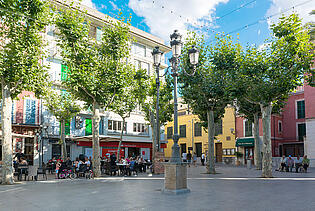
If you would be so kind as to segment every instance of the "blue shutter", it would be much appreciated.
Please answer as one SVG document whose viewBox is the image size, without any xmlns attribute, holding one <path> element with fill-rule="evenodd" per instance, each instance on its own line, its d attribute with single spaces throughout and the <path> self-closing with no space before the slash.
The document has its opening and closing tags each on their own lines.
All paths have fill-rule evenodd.
<svg viewBox="0 0 315 211">
<path fill-rule="evenodd" d="M 27 99 L 26 98 L 25 104 L 26 102 L 25 111 L 25 123 L 28 124 L 35 124 L 36 114 L 36 102 L 35 100 Z"/>
<path fill-rule="evenodd" d="M 104 135 L 104 119 L 102 116 L 99 124 L 99 133 L 100 135 Z"/>
</svg>

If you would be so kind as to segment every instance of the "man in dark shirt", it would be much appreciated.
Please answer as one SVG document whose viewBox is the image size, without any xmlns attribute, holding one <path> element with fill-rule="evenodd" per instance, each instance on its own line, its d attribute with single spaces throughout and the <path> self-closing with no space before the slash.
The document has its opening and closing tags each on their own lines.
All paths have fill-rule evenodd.
<svg viewBox="0 0 315 211">
<path fill-rule="evenodd" d="M 20 148 L 17 153 L 16 153 L 14 158 L 17 158 L 19 163 L 21 162 L 21 158 L 25 156 L 24 155 L 21 150 Z"/>
</svg>

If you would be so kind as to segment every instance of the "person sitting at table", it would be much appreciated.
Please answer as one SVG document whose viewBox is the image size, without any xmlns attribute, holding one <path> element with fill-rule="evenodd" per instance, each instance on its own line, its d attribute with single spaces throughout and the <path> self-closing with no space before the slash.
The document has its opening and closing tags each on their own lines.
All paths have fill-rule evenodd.
<svg viewBox="0 0 315 211">
<path fill-rule="evenodd" d="M 137 164 L 136 160 L 133 159 L 135 158 L 131 158 L 130 165 L 129 164 L 130 171 L 129 172 L 129 176 L 131 176 L 131 172 L 134 171 L 135 172 L 135 176 L 137 176 Z"/>
<path fill-rule="evenodd" d="M 88 166 L 86 167 L 90 167 L 91 163 L 91 161 L 87 158 L 89 157 L 85 157 L 85 162 L 84 163 Z"/>
<path fill-rule="evenodd" d="M 66 162 L 65 160 L 65 164 L 67 168 L 71 168 L 72 166 L 72 162 L 70 158 L 71 157 L 67 157 Z"/>
<path fill-rule="evenodd" d="M 20 160 L 19 164 L 22 165 L 28 165 L 28 163 L 24 157 L 21 157 Z"/>
<path fill-rule="evenodd" d="M 15 153 L 14 159 L 17 158 L 17 161 L 20 162 L 21 162 L 21 158 L 24 157 L 24 154 L 23 154 L 21 149 L 20 148 L 16 154 Z"/>
</svg>

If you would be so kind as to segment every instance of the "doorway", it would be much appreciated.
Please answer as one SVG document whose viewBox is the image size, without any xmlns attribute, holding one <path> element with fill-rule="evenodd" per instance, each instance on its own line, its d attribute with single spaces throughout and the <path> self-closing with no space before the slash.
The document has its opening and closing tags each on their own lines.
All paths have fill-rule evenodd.
<svg viewBox="0 0 315 211">
<path fill-rule="evenodd" d="M 195 150 L 197 151 L 195 151 L 197 155 L 197 157 L 201 157 L 202 151 L 202 143 L 195 143 Z"/>
<path fill-rule="evenodd" d="M 24 152 L 25 158 L 27 161 L 29 165 L 33 165 L 34 153 L 34 138 L 25 138 L 25 142 L 24 147 L 25 145 Z"/>
<path fill-rule="evenodd" d="M 129 147 L 128 150 L 128 157 L 135 157 L 140 155 L 140 148 L 133 147 Z"/>
<path fill-rule="evenodd" d="M 216 162 L 222 162 L 222 158 L 223 152 L 222 147 L 222 143 L 215 143 L 215 148 Z"/>
<path fill-rule="evenodd" d="M 180 153 L 181 156 L 182 154 L 187 152 L 186 143 L 182 144 L 180 144 L 181 155 Z"/>
</svg>

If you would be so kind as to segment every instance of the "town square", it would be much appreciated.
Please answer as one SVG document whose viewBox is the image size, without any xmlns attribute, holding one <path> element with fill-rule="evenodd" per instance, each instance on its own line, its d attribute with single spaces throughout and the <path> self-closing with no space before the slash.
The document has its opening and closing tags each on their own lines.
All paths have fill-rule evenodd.
<svg viewBox="0 0 315 211">
<path fill-rule="evenodd" d="M 0 76 L 1 80 L 0 151 L 0 210 L 315 210 L 315 54 L 315 0 L 94 0 L 2 0 L 0 4 Z"/>
</svg>

